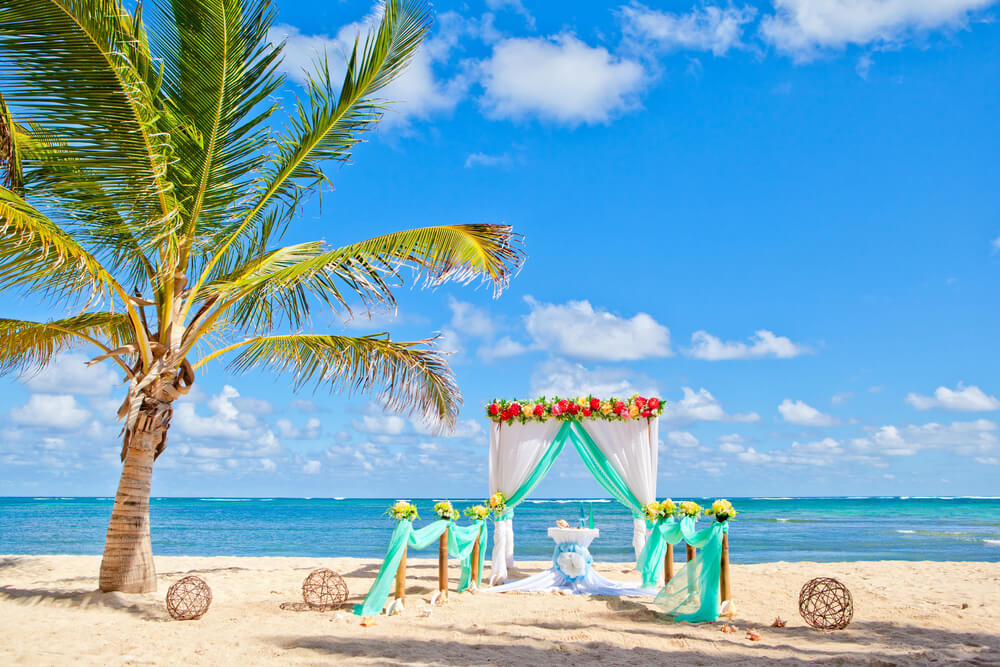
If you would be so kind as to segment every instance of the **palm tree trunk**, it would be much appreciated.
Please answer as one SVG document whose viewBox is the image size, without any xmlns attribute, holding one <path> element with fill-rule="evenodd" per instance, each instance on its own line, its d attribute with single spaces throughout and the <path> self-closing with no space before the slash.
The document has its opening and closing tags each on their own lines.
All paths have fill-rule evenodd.
<svg viewBox="0 0 1000 667">
<path fill-rule="evenodd" d="M 156 574 L 151 546 L 149 519 L 149 503 L 153 462 L 159 445 L 165 441 L 166 431 L 169 426 L 170 410 L 151 413 L 141 412 L 131 433 L 126 433 L 125 452 L 122 472 L 107 533 L 100 573 L 100 590 L 133 593 L 153 592 L 157 589 Z"/>
</svg>

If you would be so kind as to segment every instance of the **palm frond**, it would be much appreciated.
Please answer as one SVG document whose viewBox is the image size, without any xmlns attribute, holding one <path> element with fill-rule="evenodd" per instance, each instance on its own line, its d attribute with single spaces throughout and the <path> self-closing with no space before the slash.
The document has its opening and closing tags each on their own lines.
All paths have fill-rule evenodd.
<svg viewBox="0 0 1000 667">
<path fill-rule="evenodd" d="M 21 161 L 21 152 L 18 139 L 18 129 L 15 124 L 2 94 L 0 94 L 0 185 L 19 193 L 23 190 L 23 177 Z"/>
<path fill-rule="evenodd" d="M 171 168 L 171 179 L 185 208 L 185 219 L 181 232 L 181 242 L 189 252 L 200 227 L 210 235 L 229 220 L 234 203 L 243 197 L 263 158 L 260 147 L 266 143 L 267 121 L 277 106 L 269 98 L 281 85 L 283 78 L 275 73 L 281 51 L 268 41 L 268 30 L 273 22 L 276 10 L 265 0 L 172 0 L 169 11 L 162 5 L 164 16 L 154 24 L 153 41 L 164 61 L 164 92 L 191 126 L 192 132 L 176 133 L 175 142 L 178 160 Z"/>
<path fill-rule="evenodd" d="M 9 189 L 0 187 L 0 288 L 21 287 L 44 291 L 59 297 L 78 297 L 81 292 L 91 292 L 91 298 L 102 298 L 114 294 L 127 302 L 127 296 L 118 282 L 85 247 L 48 218 Z"/>
<path fill-rule="evenodd" d="M 82 162 L 89 177 L 106 184 L 106 192 L 116 200 L 116 208 L 136 224 L 145 224 L 147 232 L 156 233 L 176 215 L 176 205 L 165 175 L 172 154 L 166 129 L 171 115 L 155 105 L 153 90 L 158 86 L 158 71 L 150 56 L 141 21 L 129 14 L 119 0 L 8 0 L 0 6 L 0 65 L 4 70 L 5 94 L 22 122 L 42 125 L 64 140 L 53 160 L 62 156 Z M 66 182 L 58 187 L 73 190 L 79 183 Z"/>
<path fill-rule="evenodd" d="M 265 165 L 251 204 L 242 219 L 221 232 L 210 244 L 213 249 L 195 288 L 195 293 L 212 272 L 214 267 L 242 237 L 252 232 L 272 204 L 283 209 L 286 217 L 296 211 L 304 195 L 327 180 L 320 165 L 323 161 L 349 159 L 352 147 L 360 140 L 359 134 L 372 127 L 379 119 L 386 104 L 375 95 L 400 74 L 425 37 L 430 25 L 429 8 L 422 2 L 411 0 L 387 0 L 379 28 L 367 37 L 360 49 L 357 40 L 349 59 L 344 80 L 339 88 L 333 83 L 327 59 L 320 60 L 318 73 L 310 78 L 306 88 L 306 100 L 299 100 L 288 127 L 277 138 L 278 151 Z"/>
<path fill-rule="evenodd" d="M 382 407 L 391 411 L 407 411 L 454 425 L 461 402 L 461 395 L 443 355 L 427 345 L 433 341 L 393 342 L 385 335 L 354 337 L 323 335 L 295 334 L 252 338 L 216 351 L 198 362 L 195 368 L 222 354 L 243 348 L 228 366 L 237 373 L 260 367 L 293 374 L 297 388 L 309 384 L 326 386 L 332 390 L 361 391 L 378 390 Z"/>
<path fill-rule="evenodd" d="M 0 375 L 15 371 L 29 371 L 43 369 L 59 352 L 86 344 L 94 345 L 106 353 L 133 342 L 134 336 L 129 318 L 123 314 L 104 312 L 93 312 L 48 322 L 37 322 L 8 319 L 0 319 Z M 114 358 L 129 374 L 130 370 L 120 359 Z"/>
</svg>

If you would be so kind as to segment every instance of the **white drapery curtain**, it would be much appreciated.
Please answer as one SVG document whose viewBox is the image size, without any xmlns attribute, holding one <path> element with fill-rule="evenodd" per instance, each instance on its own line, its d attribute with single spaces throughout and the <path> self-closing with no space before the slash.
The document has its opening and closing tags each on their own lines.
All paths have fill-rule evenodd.
<svg viewBox="0 0 1000 667">
<path fill-rule="evenodd" d="M 554 419 L 543 422 L 530 422 L 525 424 L 503 425 L 493 422 L 490 434 L 489 495 L 501 490 L 508 498 L 525 482 L 537 466 L 562 425 L 560 421 Z M 506 581 L 508 568 L 513 567 L 514 540 L 512 523 L 510 519 L 496 522 L 493 539 L 491 582 Z"/>
<path fill-rule="evenodd" d="M 639 419 L 627 421 L 588 420 L 582 424 L 641 505 L 645 505 L 656 500 L 656 491 L 658 456 L 658 419 Z M 634 518 L 633 523 L 633 546 L 637 560 L 642 551 L 648 536 L 644 518 Z"/>
<path fill-rule="evenodd" d="M 656 487 L 658 432 L 658 419 L 638 419 L 627 421 L 586 420 L 582 425 L 642 506 L 656 499 Z M 553 419 L 542 422 L 507 425 L 491 424 L 489 479 L 491 494 L 499 490 L 509 497 L 525 482 L 534 470 L 563 423 Z M 506 581 L 508 569 L 513 567 L 514 538 L 512 520 L 495 521 L 491 583 Z M 641 518 L 633 521 L 633 546 L 637 560 L 647 540 L 645 520 Z"/>
</svg>

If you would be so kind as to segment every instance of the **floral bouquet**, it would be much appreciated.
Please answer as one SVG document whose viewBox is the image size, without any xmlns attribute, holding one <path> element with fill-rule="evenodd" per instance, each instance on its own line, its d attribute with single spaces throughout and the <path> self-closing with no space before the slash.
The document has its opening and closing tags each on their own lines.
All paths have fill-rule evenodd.
<svg viewBox="0 0 1000 667">
<path fill-rule="evenodd" d="M 679 503 L 679 511 L 683 516 L 691 518 L 697 518 L 702 512 L 702 507 L 693 501 L 683 501 Z"/>
<path fill-rule="evenodd" d="M 544 397 L 528 400 L 513 400 L 495 399 L 486 406 L 486 416 L 494 422 L 512 424 L 516 421 L 523 424 L 530 421 L 543 422 L 549 419 L 570 420 L 586 419 L 625 420 L 640 418 L 657 418 L 664 412 L 665 404 L 657 397 L 645 397 L 635 394 L 628 398 L 622 399 L 615 397 L 604 400 L 593 396 L 566 398 L 554 397 L 548 400 Z"/>
<path fill-rule="evenodd" d="M 487 505 L 496 518 L 503 514 L 506 510 L 507 498 L 503 492 L 497 491 L 487 499 Z"/>
<path fill-rule="evenodd" d="M 437 503 L 434 506 L 434 510 L 441 520 L 452 521 L 459 519 L 459 512 L 455 509 L 450 501 L 445 500 Z"/>
<path fill-rule="evenodd" d="M 737 512 L 730 501 L 723 499 L 718 499 L 713 502 L 711 507 L 705 510 L 705 514 L 713 516 L 721 523 L 737 515 Z"/>
<path fill-rule="evenodd" d="M 489 517 L 490 511 L 485 505 L 480 504 L 465 508 L 464 515 L 473 520 L 484 520 Z"/>
<path fill-rule="evenodd" d="M 404 500 L 399 500 L 387 510 L 386 514 L 391 516 L 397 520 L 414 520 L 419 518 L 417 508 L 411 502 Z"/>
</svg>

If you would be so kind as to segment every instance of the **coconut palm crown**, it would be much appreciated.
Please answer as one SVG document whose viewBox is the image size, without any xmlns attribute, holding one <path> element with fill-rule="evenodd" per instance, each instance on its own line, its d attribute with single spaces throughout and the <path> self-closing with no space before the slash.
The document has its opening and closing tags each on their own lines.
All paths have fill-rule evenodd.
<svg viewBox="0 0 1000 667">
<path fill-rule="evenodd" d="M 281 246 L 282 234 L 310 194 L 329 183 L 323 166 L 348 160 L 362 133 L 376 125 L 387 105 L 380 92 L 401 73 L 429 30 L 430 12 L 421 1 L 387 0 L 379 23 L 346 54 L 346 74 L 336 81 L 325 57 L 320 58 L 292 109 L 284 116 L 274 98 L 284 81 L 278 70 L 282 48 L 267 39 L 276 11 L 267 0 L 160 0 L 147 12 L 141 3 L 130 13 L 120 0 L 5 0 L 0 6 L 0 287 L 39 297 L 64 316 L 46 322 L 0 319 L 0 372 L 23 372 L 44 367 L 61 351 L 80 344 L 97 348 L 92 363 L 115 363 L 128 386 L 118 416 L 123 421 L 122 474 L 107 535 L 100 577 L 100 589 L 137 593 L 156 589 L 147 513 L 152 465 L 165 449 L 173 402 L 190 390 L 202 365 L 220 359 L 236 372 L 261 367 L 290 374 L 296 384 L 381 393 L 387 408 L 426 414 L 444 424 L 454 422 L 461 397 L 445 358 L 428 340 L 397 342 L 384 333 L 356 337 L 302 332 L 317 306 L 346 318 L 353 308 L 394 308 L 393 290 L 407 271 L 431 284 L 486 279 L 499 293 L 524 260 L 518 237 L 506 225 L 462 224 L 400 231 L 338 247 L 319 241 Z"/>
</svg>

